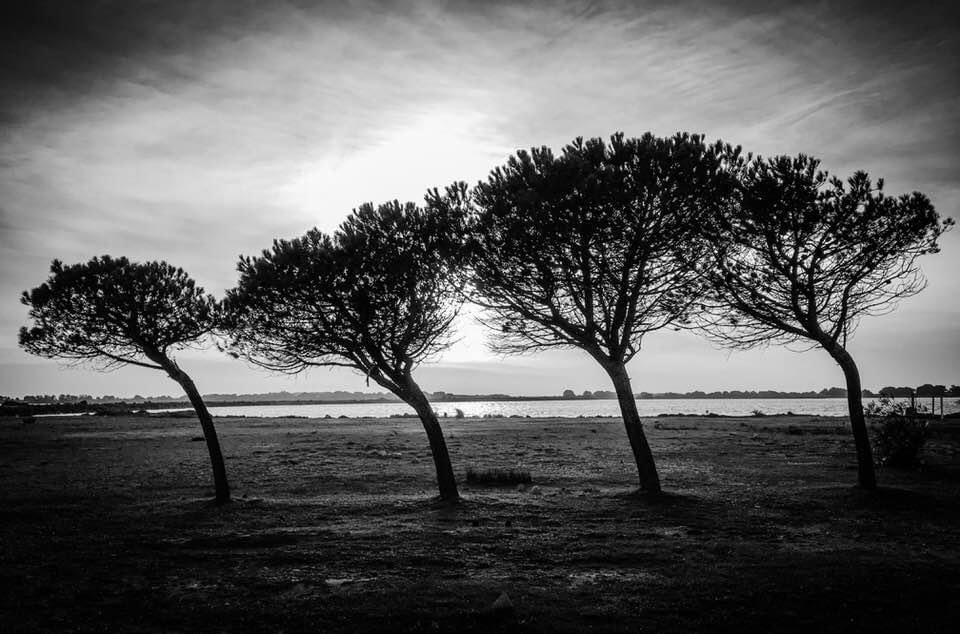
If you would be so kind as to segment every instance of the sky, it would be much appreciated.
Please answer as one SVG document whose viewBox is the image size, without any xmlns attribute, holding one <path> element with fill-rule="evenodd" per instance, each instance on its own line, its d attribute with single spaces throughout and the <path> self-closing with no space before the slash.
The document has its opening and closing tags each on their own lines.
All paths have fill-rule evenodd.
<svg viewBox="0 0 960 634">
<path fill-rule="evenodd" d="M 960 218 L 960 10 L 940 2 L 305 2 L 109 0 L 67 2 L 11 0 L 0 13 L 0 394 L 75 393 L 129 395 L 176 394 L 177 386 L 159 372 L 127 367 L 106 374 L 27 355 L 17 347 L 16 331 L 28 321 L 19 293 L 45 281 L 53 258 L 72 263 L 103 254 L 173 262 L 218 297 L 235 283 L 238 256 L 258 253 L 276 238 L 294 238 L 314 226 L 331 232 L 358 204 L 396 199 L 420 202 L 426 190 L 462 179 L 474 184 L 518 149 L 544 145 L 557 149 L 576 137 L 699 132 L 764 155 L 810 153 L 841 178 L 860 168 L 885 179 L 887 193 L 925 192 L 943 216 Z M 866 387 L 960 383 L 960 230 L 942 238 L 942 251 L 921 261 L 929 286 L 887 316 L 866 318 L 849 345 Z M 801 353 L 777 347 L 738 353 L 719 349 L 690 332 L 652 332 L 629 368 L 635 391 L 751 389 L 806 390 L 844 384 L 841 371 L 821 349 Z M 457 345 L 415 373 L 425 390 L 465 393 L 558 394 L 565 389 L 611 389 L 603 371 L 582 352 L 562 350 L 506 359 L 487 351 L 483 330 L 466 311 L 459 325 Z M 357 373 L 322 369 L 295 376 L 269 374 L 210 349 L 184 351 L 178 358 L 203 392 L 371 390 Z"/>
</svg>

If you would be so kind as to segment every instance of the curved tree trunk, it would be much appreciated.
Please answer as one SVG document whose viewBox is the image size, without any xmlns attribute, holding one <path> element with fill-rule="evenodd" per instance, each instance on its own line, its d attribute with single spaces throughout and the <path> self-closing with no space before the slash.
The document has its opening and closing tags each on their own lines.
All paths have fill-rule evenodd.
<svg viewBox="0 0 960 634">
<path fill-rule="evenodd" d="M 436 470 L 438 486 L 441 499 L 447 502 L 455 502 L 459 500 L 459 495 L 455 477 L 447 448 L 441 427 L 432 407 L 424 394 L 413 378 L 408 376 L 406 380 L 405 393 L 402 397 L 417 413 L 427 434 Z"/>
<path fill-rule="evenodd" d="M 876 480 L 872 452 L 866 426 L 862 401 L 862 388 L 858 368 L 852 356 L 841 346 L 835 344 L 825 347 L 844 372 L 846 383 L 849 416 L 853 433 L 858 463 L 858 483 L 860 487 L 869 490 L 876 489 Z"/>
<path fill-rule="evenodd" d="M 192 405 L 199 419 L 209 453 L 213 471 L 215 490 L 215 500 L 217 504 L 229 503 L 231 499 L 224 461 L 216 431 L 212 418 L 198 390 L 190 377 L 172 361 L 168 359 L 164 359 L 163 367 L 171 378 L 181 385 Z"/>
<path fill-rule="evenodd" d="M 610 376 L 616 391 L 621 413 L 638 471 L 640 489 L 644 492 L 654 494 L 662 493 L 659 477 L 652 453 L 641 423 L 632 389 L 630 378 L 623 363 L 615 363 L 605 368 Z"/>
</svg>

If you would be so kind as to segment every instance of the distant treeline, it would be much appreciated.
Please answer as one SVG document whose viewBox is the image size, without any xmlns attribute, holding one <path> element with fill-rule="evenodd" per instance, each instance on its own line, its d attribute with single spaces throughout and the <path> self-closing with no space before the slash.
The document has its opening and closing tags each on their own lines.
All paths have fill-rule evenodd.
<svg viewBox="0 0 960 634">
<path fill-rule="evenodd" d="M 840 387 L 831 387 L 816 391 L 793 392 L 772 390 L 746 391 L 739 390 L 704 392 L 705 391 L 677 392 L 640 392 L 634 396 L 639 399 L 797 399 L 820 398 L 846 398 L 847 390 Z M 960 396 L 960 386 L 954 384 L 948 388 L 942 385 L 925 384 L 916 388 L 906 387 L 885 387 L 876 392 L 866 389 L 862 390 L 862 397 L 873 398 L 883 396 L 901 397 L 920 396 Z M 564 391 L 562 398 L 568 400 L 597 399 L 615 399 L 617 394 L 607 390 L 585 391 L 578 395 L 569 389 Z"/>
<path fill-rule="evenodd" d="M 697 391 L 682 393 L 669 392 L 657 393 L 642 392 L 636 397 L 646 399 L 792 399 L 815 398 L 841 398 L 847 396 L 847 390 L 839 387 L 823 388 L 818 392 L 811 391 L 801 392 L 786 392 L 770 390 L 752 391 L 726 391 L 708 392 Z M 886 386 L 876 392 L 866 389 L 862 390 L 862 396 L 868 398 L 874 398 L 883 396 L 900 397 L 960 396 L 960 385 L 953 385 L 949 387 L 941 385 L 924 384 L 915 388 Z M 593 392 L 593 398 L 609 398 L 606 396 L 595 396 L 599 393 L 606 394 L 602 392 Z"/>
<path fill-rule="evenodd" d="M 819 391 L 791 392 L 786 392 L 771 390 L 762 390 L 756 391 L 748 390 L 716 391 L 712 392 L 696 391 L 680 393 L 676 392 L 641 392 L 634 395 L 640 399 L 789 399 L 812 398 L 841 398 L 846 396 L 848 390 L 838 387 L 829 387 Z M 586 391 L 579 395 L 575 395 L 571 390 L 565 390 L 563 399 L 609 399 L 616 398 L 615 392 L 606 390 Z M 869 390 L 862 390 L 863 397 L 873 397 L 878 396 Z"/>
<path fill-rule="evenodd" d="M 329 392 L 289 392 L 285 391 L 254 394 L 218 393 L 203 395 L 205 401 L 236 404 L 241 402 L 254 404 L 312 401 L 337 402 L 398 401 L 397 397 L 389 393 L 350 392 L 341 390 Z M 178 404 L 187 402 L 184 396 L 168 396 L 164 395 L 150 396 L 135 395 L 131 397 L 121 397 L 110 395 L 96 397 L 85 394 L 76 395 L 72 394 L 43 394 L 41 395 L 27 395 L 19 399 L 11 397 L 0 397 L 0 400 L 27 403 L 124 403 L 149 404 Z"/>
<path fill-rule="evenodd" d="M 184 399 L 165 398 L 164 400 L 156 400 L 101 402 L 84 400 L 74 401 L 27 402 L 14 399 L 4 399 L 0 404 L 0 416 L 23 416 L 49 414 L 89 413 L 108 415 L 128 414 L 148 410 L 158 410 L 184 408 L 190 407 L 190 402 Z M 396 398 L 381 397 L 382 398 L 370 398 L 358 400 L 343 399 L 335 400 L 304 400 L 298 399 L 276 400 L 248 400 L 216 401 L 217 405 L 238 406 L 300 404 L 324 404 L 337 403 L 341 404 L 356 403 L 399 402 Z"/>
</svg>

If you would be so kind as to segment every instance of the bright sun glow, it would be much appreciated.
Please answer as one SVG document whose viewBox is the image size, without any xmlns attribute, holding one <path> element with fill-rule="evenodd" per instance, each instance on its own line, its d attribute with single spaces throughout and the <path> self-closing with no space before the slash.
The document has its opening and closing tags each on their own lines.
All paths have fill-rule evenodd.
<svg viewBox="0 0 960 634">
<path fill-rule="evenodd" d="M 505 145 L 492 142 L 485 132 L 485 121 L 483 115 L 452 112 L 434 112 L 421 115 L 395 129 L 381 131 L 381 140 L 352 154 L 328 151 L 323 157 L 305 164 L 295 179 L 282 188 L 281 193 L 285 205 L 294 209 L 310 224 L 327 231 L 333 231 L 352 209 L 369 200 L 375 204 L 395 199 L 422 203 L 427 188 L 441 188 L 459 179 L 472 184 L 483 177 L 511 153 L 512 149 Z M 487 350 L 485 329 L 474 320 L 475 310 L 467 305 L 457 321 L 454 337 L 457 342 L 439 358 L 449 363 L 491 360 L 494 356 Z"/>
<path fill-rule="evenodd" d="M 421 203 L 428 188 L 445 186 L 459 179 L 472 183 L 484 176 L 510 153 L 508 146 L 490 141 L 490 136 L 485 134 L 485 120 L 481 114 L 438 111 L 419 115 L 392 128 L 378 131 L 377 140 L 368 146 L 352 152 L 339 152 L 331 148 L 319 149 L 320 157 L 305 164 L 293 180 L 280 189 L 283 202 L 323 230 L 332 231 L 352 209 L 365 202 L 379 203 L 395 199 Z"/>
</svg>

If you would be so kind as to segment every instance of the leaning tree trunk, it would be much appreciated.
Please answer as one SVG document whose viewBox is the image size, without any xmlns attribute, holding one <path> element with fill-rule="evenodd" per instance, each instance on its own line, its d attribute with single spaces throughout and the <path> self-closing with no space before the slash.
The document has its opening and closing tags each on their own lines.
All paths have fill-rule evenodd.
<svg viewBox="0 0 960 634">
<path fill-rule="evenodd" d="M 615 363 L 605 368 L 613 382 L 616 392 L 623 420 L 637 467 L 641 491 L 652 494 L 661 494 L 661 486 L 655 462 L 640 419 L 632 389 L 631 381 L 623 363 Z"/>
<path fill-rule="evenodd" d="M 858 483 L 860 487 L 869 490 L 876 489 L 876 480 L 872 453 L 863 410 L 861 381 L 857 366 L 851 355 L 841 346 L 836 343 L 824 346 L 830 354 L 843 370 L 846 382 L 848 409 L 855 445 L 858 463 Z"/>
<path fill-rule="evenodd" d="M 199 419 L 207 446 L 212 466 L 215 486 L 215 500 L 218 505 L 230 502 L 230 492 L 223 457 L 215 428 L 210 414 L 198 390 L 190 377 L 175 364 L 172 360 L 164 359 L 163 367 L 171 378 L 181 385 L 192 405 Z"/>
<path fill-rule="evenodd" d="M 403 398 L 417 412 L 428 437 L 436 470 L 439 490 L 441 499 L 448 502 L 455 502 L 459 500 L 459 494 L 450 458 L 441 427 L 431 405 L 422 391 L 412 377 L 407 377 Z"/>
</svg>

